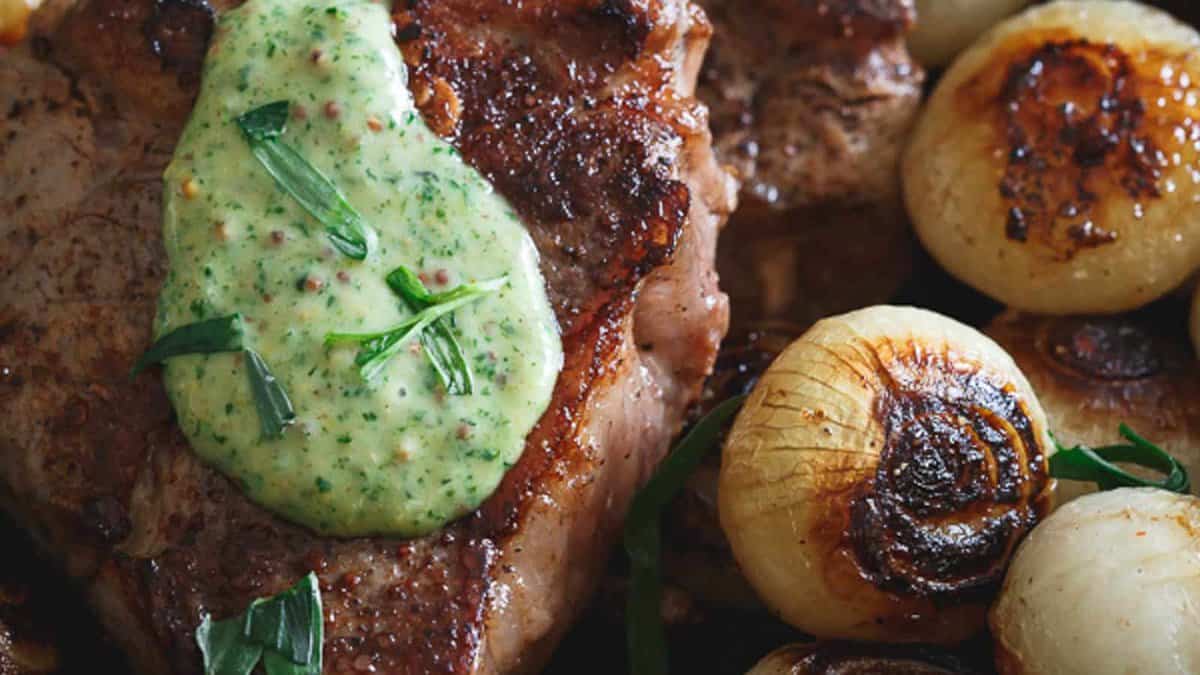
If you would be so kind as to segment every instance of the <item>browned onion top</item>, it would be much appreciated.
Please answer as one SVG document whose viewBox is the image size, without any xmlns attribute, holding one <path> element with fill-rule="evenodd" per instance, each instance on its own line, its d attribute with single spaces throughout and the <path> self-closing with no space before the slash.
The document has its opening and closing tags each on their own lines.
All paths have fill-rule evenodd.
<svg viewBox="0 0 1200 675">
<path fill-rule="evenodd" d="M 999 147 L 1007 156 L 999 190 L 1008 211 L 1004 235 L 1011 241 L 1038 246 L 1060 260 L 1070 259 L 1082 250 L 1108 245 L 1131 233 L 1118 230 L 1136 225 L 1136 220 L 1106 223 L 1097 207 L 1107 195 L 1120 194 L 1148 207 L 1164 195 L 1158 189 L 1165 157 L 1177 153 L 1191 166 L 1198 156 L 1190 141 L 1196 130 L 1195 110 L 1186 99 L 1186 58 L 1145 45 L 1129 52 L 1115 44 L 1090 41 L 1062 28 L 1013 35 L 995 49 L 995 56 L 958 90 L 959 99 L 973 115 L 982 113 L 994 117 Z M 1163 72 L 1177 73 L 1173 79 L 1164 78 Z"/>
<path fill-rule="evenodd" d="M 1046 449 L 1042 447 L 1024 406 L 1010 385 L 1001 385 L 980 371 L 956 367 L 940 355 L 919 351 L 898 357 L 889 367 L 883 390 L 876 398 L 874 413 L 884 428 L 885 440 L 874 476 L 860 486 L 850 502 L 849 542 L 862 574 L 876 586 L 893 592 L 923 596 L 956 595 L 993 586 L 1000 581 L 1013 547 L 1048 509 Z"/>
</svg>

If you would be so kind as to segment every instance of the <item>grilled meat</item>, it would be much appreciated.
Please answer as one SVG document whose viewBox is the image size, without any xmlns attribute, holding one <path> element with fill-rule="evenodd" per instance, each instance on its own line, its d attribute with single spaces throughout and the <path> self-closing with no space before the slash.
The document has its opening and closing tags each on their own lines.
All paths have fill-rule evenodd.
<svg viewBox="0 0 1200 675">
<path fill-rule="evenodd" d="M 704 67 L 700 94 L 712 110 L 712 125 L 720 159 L 733 165 L 744 182 L 745 208 L 782 210 L 831 203 L 854 205 L 873 202 L 898 192 L 897 159 L 919 102 L 923 72 L 910 58 L 902 40 L 915 17 L 911 0 L 840 0 L 836 2 L 759 0 L 750 3 L 727 0 L 702 1 L 715 26 L 715 37 Z"/>
<path fill-rule="evenodd" d="M 415 0 L 397 5 L 396 36 L 410 66 L 410 84 L 427 122 L 456 146 L 514 205 L 540 248 L 548 290 L 562 328 L 566 361 L 550 407 L 527 441 L 526 452 L 499 489 L 477 512 L 419 540 L 322 538 L 270 515 L 190 452 L 156 378 L 128 379 L 129 365 L 149 344 L 156 296 L 166 270 L 160 235 L 160 177 L 195 94 L 199 61 L 223 3 L 211 8 L 199 0 L 89 0 L 77 5 L 54 3 L 33 19 L 32 41 L 0 57 L 0 502 L 85 587 L 108 627 L 145 672 L 195 673 L 201 664 L 192 633 L 203 611 L 221 617 L 242 610 L 253 598 L 279 592 L 311 568 L 321 577 L 326 619 L 325 672 L 512 672 L 538 668 L 593 588 L 632 492 L 657 464 L 712 364 L 728 313 L 712 267 L 717 229 L 733 205 L 732 181 L 712 157 L 705 110 L 691 94 L 710 29 L 702 13 L 684 0 L 536 0 L 520 3 L 455 0 Z"/>
<path fill-rule="evenodd" d="M 889 299 L 911 273 L 914 247 L 899 193 L 898 158 L 919 104 L 923 74 L 904 47 L 904 37 L 915 16 L 911 0 L 854 0 L 786 2 L 782 0 L 701 0 L 715 25 L 715 37 L 702 71 L 699 95 L 710 106 L 717 156 L 744 180 L 739 207 L 725 235 L 734 245 L 720 247 L 723 284 L 733 300 L 735 328 L 748 329 L 750 321 L 781 320 L 807 325 L 819 318 Z"/>
</svg>

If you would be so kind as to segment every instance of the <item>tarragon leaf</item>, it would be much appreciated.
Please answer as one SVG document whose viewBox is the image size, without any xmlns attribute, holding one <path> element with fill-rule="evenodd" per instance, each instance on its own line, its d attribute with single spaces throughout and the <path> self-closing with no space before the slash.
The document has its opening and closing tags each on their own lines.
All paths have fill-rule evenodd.
<svg viewBox="0 0 1200 675">
<path fill-rule="evenodd" d="M 347 200 L 335 184 L 293 148 L 280 139 L 284 133 L 290 105 L 288 101 L 277 101 L 252 110 L 238 117 L 236 121 L 248 143 L 253 154 L 280 187 L 314 218 L 323 225 L 334 246 L 343 254 L 353 259 L 362 260 L 369 256 L 375 232 Z"/>
<path fill-rule="evenodd" d="M 244 345 L 244 329 L 240 313 L 186 325 L 174 330 L 160 338 L 138 359 L 131 372 L 131 376 L 135 376 L 149 367 L 162 362 L 169 358 L 182 355 L 241 351 Z"/>
</svg>

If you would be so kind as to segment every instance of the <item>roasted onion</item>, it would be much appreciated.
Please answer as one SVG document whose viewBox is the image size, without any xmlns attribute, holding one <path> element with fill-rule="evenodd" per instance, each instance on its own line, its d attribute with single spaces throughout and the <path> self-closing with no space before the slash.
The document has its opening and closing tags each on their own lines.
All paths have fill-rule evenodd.
<svg viewBox="0 0 1200 675">
<path fill-rule="evenodd" d="M 1117 430 L 1120 421 L 1142 433 L 1180 460 L 1194 477 L 1200 476 L 1200 365 L 1191 354 L 1181 329 L 1176 333 L 1164 328 L 1170 324 L 1157 315 L 1123 315 L 1107 317 L 1040 317 L 1009 312 L 994 320 L 984 331 L 1011 355 L 1036 391 L 1057 440 L 1065 446 L 1083 445 L 1098 447 L 1124 442 Z M 1060 504 L 1097 489 L 1093 483 L 1059 480 L 1055 499 Z M 1154 473 L 1141 473 L 1146 477 L 1156 477 Z"/>
<path fill-rule="evenodd" d="M 664 576 L 669 582 L 679 585 L 706 607 L 761 610 L 761 604 L 734 562 L 726 537 L 720 527 L 717 503 L 717 487 L 720 464 L 720 456 L 711 452 L 689 478 L 684 488 L 665 513 L 663 561 Z M 803 327 L 780 323 L 758 323 L 749 331 L 728 336 L 723 342 L 712 374 L 706 382 L 700 412 L 707 413 L 718 403 L 736 396 L 748 394 L 764 371 L 785 347 L 803 332 Z"/>
<path fill-rule="evenodd" d="M 754 389 L 724 445 L 718 495 L 721 523 L 740 566 L 765 603 L 789 623 L 816 637 L 905 642 L 956 642 L 982 629 L 988 596 L 998 586 L 1016 543 L 1050 508 L 1051 486 L 1046 464 L 1053 450 L 1044 414 L 1027 381 L 1007 354 L 978 331 L 927 310 L 878 306 L 821 321 L 783 352 Z"/>
<path fill-rule="evenodd" d="M 62 665 L 48 618 L 30 606 L 28 589 L 21 585 L 0 581 L 0 675 L 32 675 L 57 672 Z"/>
<path fill-rule="evenodd" d="M 1200 109 L 1200 34 L 1159 10 L 1125 0 L 1102 2 L 1062 0 L 1030 9 L 996 26 L 957 59 L 938 85 L 921 116 L 902 163 L 905 197 L 917 234 L 934 258 L 955 276 L 1009 306 L 1031 312 L 1055 314 L 1114 313 L 1141 306 L 1177 287 L 1200 265 Z"/>
<path fill-rule="evenodd" d="M 15 44 L 26 36 L 29 18 L 33 11 L 41 4 L 41 0 L 0 0 L 0 46 L 7 44 Z"/>
<path fill-rule="evenodd" d="M 1020 546 L 989 619 L 996 645 L 996 663 L 1001 675 L 1123 675 L 1127 673 L 1200 674 L 1200 540 L 1200 499 L 1150 488 L 1128 488 L 1083 496 L 1063 506 L 1034 529 Z"/>
</svg>

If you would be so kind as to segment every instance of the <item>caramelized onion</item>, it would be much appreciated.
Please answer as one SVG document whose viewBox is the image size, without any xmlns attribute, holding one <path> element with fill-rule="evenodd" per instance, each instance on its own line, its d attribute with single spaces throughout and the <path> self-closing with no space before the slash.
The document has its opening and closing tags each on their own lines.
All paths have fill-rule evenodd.
<svg viewBox="0 0 1200 675">
<path fill-rule="evenodd" d="M 765 602 L 788 622 L 817 637 L 906 642 L 955 642 L 981 630 L 988 595 L 999 585 L 1015 545 L 1050 508 L 1051 483 L 1046 462 L 1053 450 L 1044 415 L 1029 385 L 1007 354 L 979 332 L 939 315 L 914 308 L 874 307 L 821 321 L 785 351 L 763 376 L 736 422 L 725 445 L 719 487 L 720 519 L 740 566 Z"/>
<path fill-rule="evenodd" d="M 1122 422 L 1150 438 L 1181 461 L 1192 476 L 1200 476 L 1200 366 L 1189 350 L 1185 336 L 1169 331 L 1170 321 L 1152 314 L 1068 317 L 1041 317 L 1008 312 L 992 322 L 984 331 L 1006 349 L 1028 378 L 1044 408 L 1058 442 L 1065 446 L 1083 445 L 1097 448 L 1123 441 L 1116 430 Z M 1061 504 L 1096 489 L 1093 483 L 1059 480 L 1056 500 Z"/>
<path fill-rule="evenodd" d="M 960 52 L 967 47 L 982 33 L 1000 20 L 1030 4 L 1030 0 L 916 0 L 918 22 L 908 39 L 909 49 L 922 65 L 928 67 L 945 67 Z"/>
<path fill-rule="evenodd" d="M 803 643 L 784 646 L 772 652 L 762 659 L 747 675 L 847 675 L 875 673 L 888 673 L 900 675 L 968 675 L 979 672 L 952 654 L 934 648 L 833 642 L 829 643 Z"/>
<path fill-rule="evenodd" d="M 25 38 L 28 27 L 30 16 L 41 0 L 0 0 L 0 47 L 7 45 L 13 45 Z"/>
</svg>

